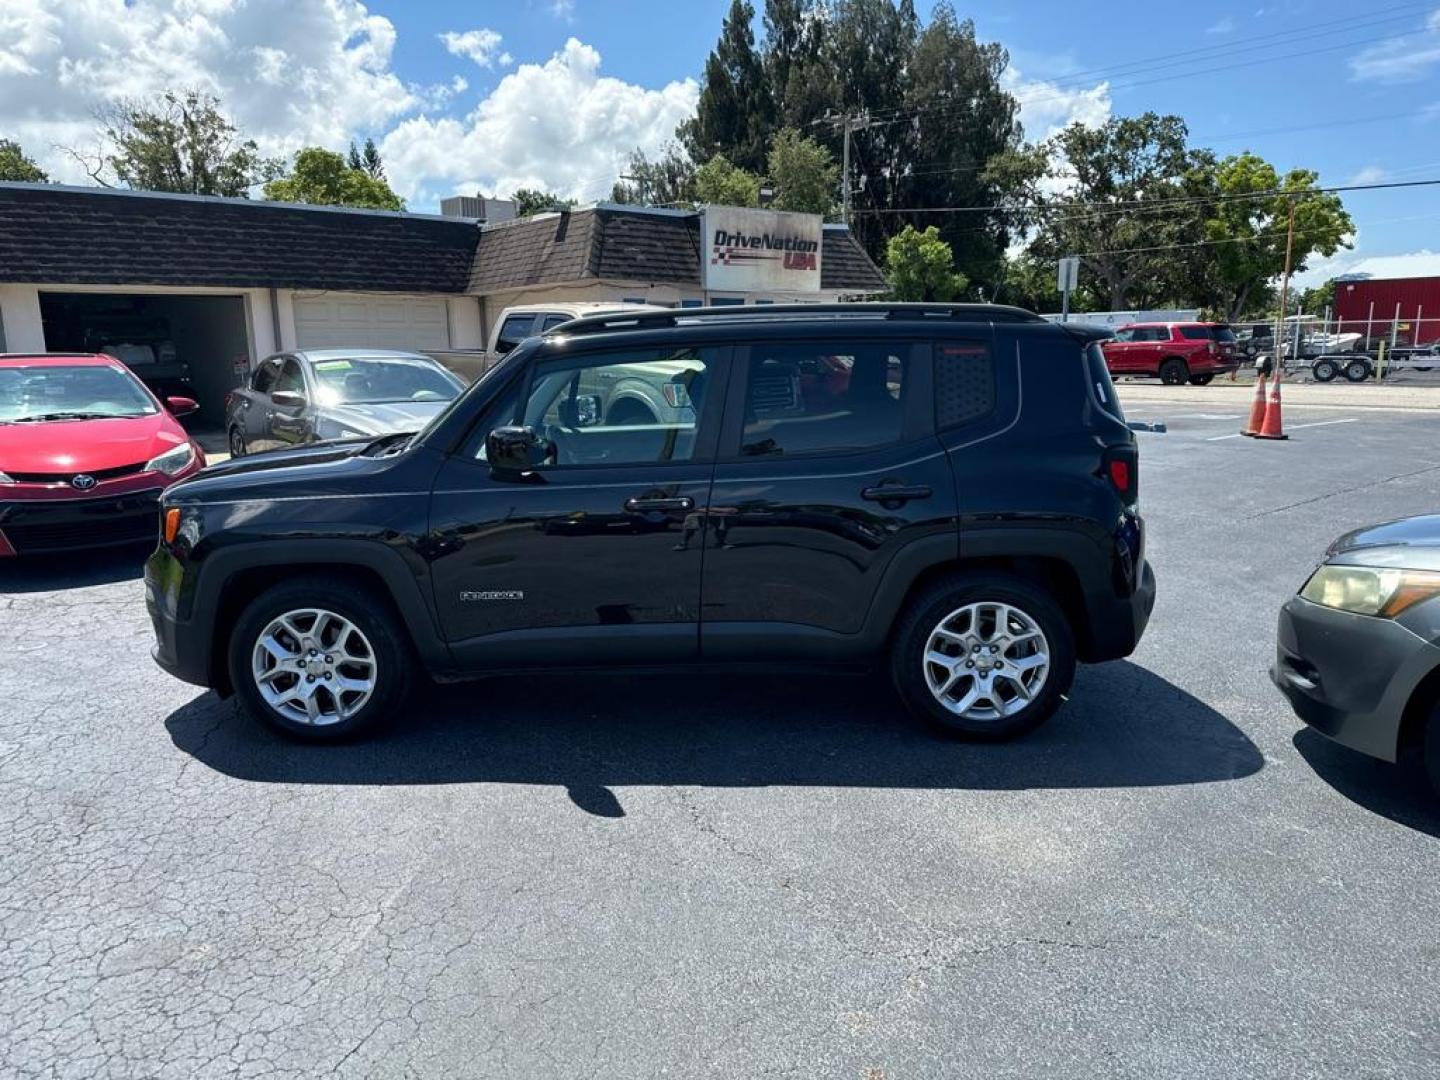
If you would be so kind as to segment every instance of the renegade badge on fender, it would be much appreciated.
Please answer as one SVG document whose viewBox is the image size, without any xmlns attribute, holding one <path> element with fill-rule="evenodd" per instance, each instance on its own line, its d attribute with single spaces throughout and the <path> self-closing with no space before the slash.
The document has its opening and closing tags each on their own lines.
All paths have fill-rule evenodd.
<svg viewBox="0 0 1440 1080">
<path fill-rule="evenodd" d="M 1069 690 L 1076 662 L 1124 657 L 1136 647 L 1154 601 L 1154 579 L 1144 557 L 1137 453 L 1093 333 L 1047 323 L 1027 312 L 1001 306 L 872 304 L 631 312 L 582 319 L 523 343 L 422 431 L 235 459 L 166 492 L 162 541 L 146 567 L 157 662 L 181 678 L 239 696 L 249 713 L 294 735 L 334 739 L 396 713 L 418 668 L 442 679 L 543 668 L 749 661 L 847 665 L 884 658 L 907 705 L 946 732 L 982 739 L 1011 737 L 1045 720 Z M 601 407 L 613 385 L 661 369 L 687 407 L 638 420 Z"/>
</svg>

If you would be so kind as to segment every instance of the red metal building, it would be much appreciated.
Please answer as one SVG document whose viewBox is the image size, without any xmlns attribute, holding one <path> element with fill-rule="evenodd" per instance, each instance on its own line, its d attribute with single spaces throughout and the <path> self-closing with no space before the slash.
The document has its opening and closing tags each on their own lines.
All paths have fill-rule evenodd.
<svg viewBox="0 0 1440 1080">
<path fill-rule="evenodd" d="M 1336 285 L 1335 319 L 1343 321 L 1340 330 L 1366 332 L 1368 326 L 1373 337 L 1389 339 L 1392 325 L 1398 319 L 1398 341 L 1413 344 L 1440 340 L 1440 276 L 1353 280 L 1339 280 Z"/>
</svg>

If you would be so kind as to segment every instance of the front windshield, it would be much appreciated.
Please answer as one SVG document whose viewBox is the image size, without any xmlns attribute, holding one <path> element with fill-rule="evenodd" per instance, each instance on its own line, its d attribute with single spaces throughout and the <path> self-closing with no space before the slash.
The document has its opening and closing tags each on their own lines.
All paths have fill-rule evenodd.
<svg viewBox="0 0 1440 1080">
<path fill-rule="evenodd" d="M 352 357 L 314 361 L 312 367 L 316 378 L 318 402 L 325 405 L 450 401 L 461 391 L 458 382 L 431 361 L 419 358 L 391 357 Z"/>
<path fill-rule="evenodd" d="M 126 371 L 111 366 L 36 364 L 0 367 L 0 422 L 34 422 L 50 420 L 95 419 L 152 415 L 158 411 L 153 400 L 138 381 Z"/>
</svg>

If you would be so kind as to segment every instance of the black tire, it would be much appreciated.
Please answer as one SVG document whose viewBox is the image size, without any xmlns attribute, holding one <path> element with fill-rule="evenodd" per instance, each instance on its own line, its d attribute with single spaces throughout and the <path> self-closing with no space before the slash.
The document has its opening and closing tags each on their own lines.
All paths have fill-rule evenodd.
<svg viewBox="0 0 1440 1080">
<path fill-rule="evenodd" d="M 1364 382 L 1370 375 L 1372 370 L 1369 364 L 1362 360 L 1352 360 L 1344 366 L 1344 373 L 1347 380 L 1354 383 Z"/>
<path fill-rule="evenodd" d="M 291 737 L 307 741 L 332 742 L 350 738 L 392 716 L 409 693 L 415 661 L 406 634 L 386 603 L 366 588 L 344 579 L 316 576 L 283 582 L 265 591 L 247 606 L 236 623 L 227 656 L 231 683 L 246 713 Z M 350 639 L 350 651 L 372 655 L 374 684 L 367 700 L 351 696 L 346 704 L 364 703 L 350 715 L 311 724 L 274 707 L 262 696 L 252 669 L 252 656 L 264 631 L 281 615 L 307 609 L 321 609 L 348 621 L 359 631 L 360 639 Z M 340 713 L 339 699 L 330 693 L 327 683 L 314 678 L 317 698 L 323 711 L 328 702 L 330 714 Z M 341 663 L 333 665 L 335 677 L 363 678 L 365 669 Z M 324 655 L 329 625 L 322 629 L 318 661 L 329 660 L 340 651 L 337 641 L 329 643 L 337 652 Z M 299 685 L 299 674 L 277 684 L 280 691 Z M 296 622 L 307 633 L 315 627 L 301 619 Z"/>
<path fill-rule="evenodd" d="M 1420 749 L 1419 762 L 1433 794 L 1440 800 L 1440 700 L 1431 706 L 1422 737 L 1423 741 Z"/>
<path fill-rule="evenodd" d="M 248 452 L 243 435 L 239 429 L 232 426 L 229 430 L 227 439 L 230 456 L 236 458 L 245 456 Z"/>
<path fill-rule="evenodd" d="M 1333 360 L 1319 360 L 1312 366 L 1311 373 L 1313 378 L 1318 382 L 1327 383 L 1333 381 L 1340 373 L 1339 367 Z"/>
<path fill-rule="evenodd" d="M 1193 375 L 1188 380 L 1191 385 L 1198 386 L 1202 386 L 1209 385 L 1215 377 L 1213 373 Z"/>
<path fill-rule="evenodd" d="M 891 676 L 897 692 L 911 711 L 937 731 L 948 736 L 980 741 L 1002 741 L 1031 731 L 1054 713 L 1073 682 L 1075 667 L 1074 632 L 1060 607 L 1042 588 L 1026 579 L 1001 573 L 960 574 L 938 581 L 912 600 L 897 622 L 891 646 Z M 932 633 L 950 616 L 971 604 L 1002 603 L 1018 610 L 1038 627 L 1049 650 L 1050 666 L 1032 701 L 1010 715 L 987 718 L 962 715 L 941 704 L 929 686 L 929 674 L 936 669 L 925 661 Z M 977 688 L 974 676 L 961 672 L 956 680 L 954 692 L 964 694 L 963 687 Z M 1000 652 L 1002 658 L 1011 656 L 1012 649 L 1031 648 L 1022 644 Z M 954 644 L 958 659 L 967 657 L 963 645 Z"/>
<path fill-rule="evenodd" d="M 606 422 L 608 426 L 653 425 L 658 422 L 653 412 L 644 404 L 633 399 L 625 399 L 612 406 L 607 416 Z"/>
<path fill-rule="evenodd" d="M 1185 362 L 1178 358 L 1173 357 L 1167 359 L 1160 364 L 1158 375 L 1163 384 L 1175 386 L 1182 385 L 1189 379 L 1189 369 Z"/>
</svg>

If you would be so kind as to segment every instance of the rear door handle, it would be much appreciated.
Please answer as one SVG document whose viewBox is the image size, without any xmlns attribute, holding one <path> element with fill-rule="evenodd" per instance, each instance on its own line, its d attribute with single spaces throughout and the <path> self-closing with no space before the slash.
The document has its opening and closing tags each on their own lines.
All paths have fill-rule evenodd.
<svg viewBox="0 0 1440 1080">
<path fill-rule="evenodd" d="M 864 499 L 884 503 L 902 503 L 910 500 L 930 498 L 933 493 L 932 488 L 927 485 L 883 484 L 862 489 L 861 494 Z"/>
<path fill-rule="evenodd" d="M 694 500 L 689 497 L 632 497 L 626 500 L 624 507 L 629 512 L 671 511 L 690 511 L 694 509 Z"/>
</svg>

